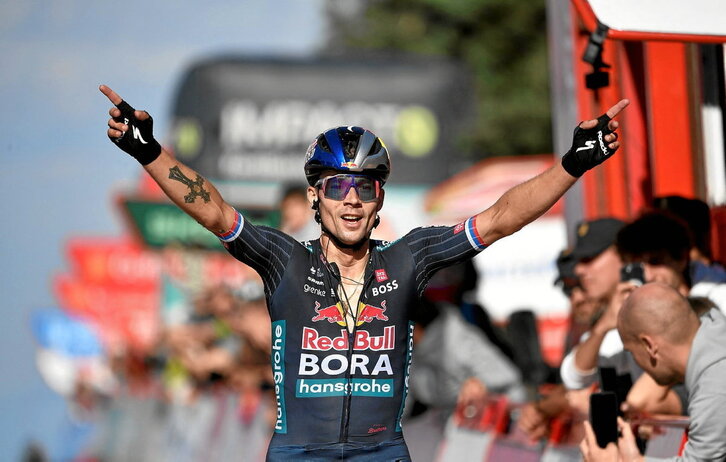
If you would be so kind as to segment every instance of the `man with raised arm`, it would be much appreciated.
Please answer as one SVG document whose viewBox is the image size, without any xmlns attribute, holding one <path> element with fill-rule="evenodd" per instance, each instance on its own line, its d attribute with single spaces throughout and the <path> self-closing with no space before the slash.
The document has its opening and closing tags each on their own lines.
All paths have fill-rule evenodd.
<svg viewBox="0 0 726 462">
<path fill-rule="evenodd" d="M 309 146 L 305 159 L 305 172 L 309 185 L 307 194 L 321 228 L 320 238 L 302 243 L 275 229 L 253 225 L 223 199 L 211 183 L 173 157 L 153 139 L 152 118 L 144 111 L 136 111 L 108 86 L 99 87 L 111 102 L 108 137 L 120 148 L 138 160 L 174 203 L 222 240 L 231 255 L 255 269 L 262 278 L 272 323 L 272 364 L 277 402 L 277 415 L 267 460 L 411 460 L 399 424 L 407 391 L 413 341 L 413 313 L 430 277 L 439 269 L 469 259 L 500 238 L 510 235 L 543 214 L 589 169 L 608 159 L 619 146 L 614 118 L 629 102 L 622 100 L 597 119 L 582 122 L 575 130 L 572 147 L 559 164 L 508 191 L 493 206 L 455 226 L 417 228 L 391 243 L 369 239 L 384 201 L 384 185 L 391 169 L 387 146 L 372 132 L 356 126 L 342 126 L 323 131 Z"/>
</svg>

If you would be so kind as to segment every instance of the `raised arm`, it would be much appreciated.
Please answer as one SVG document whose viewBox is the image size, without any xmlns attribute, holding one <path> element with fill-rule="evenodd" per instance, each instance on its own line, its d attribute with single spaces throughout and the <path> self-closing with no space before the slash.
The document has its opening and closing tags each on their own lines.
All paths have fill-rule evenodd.
<svg viewBox="0 0 726 462">
<path fill-rule="evenodd" d="M 630 103 L 624 98 L 599 118 L 581 122 L 575 130 L 572 147 L 564 156 L 561 163 L 557 163 L 546 171 L 523 183 L 514 187 L 501 196 L 497 202 L 477 216 L 476 225 L 479 235 L 484 243 L 490 244 L 517 231 L 543 214 L 557 202 L 585 171 L 597 166 L 611 156 L 619 147 L 618 137 L 615 131 L 618 127 L 618 122 L 612 119 Z"/>
<path fill-rule="evenodd" d="M 109 87 L 102 85 L 98 88 L 114 105 L 109 112 L 111 118 L 108 122 L 108 136 L 118 147 L 136 159 L 159 185 L 165 193 L 176 205 L 210 231 L 220 234 L 229 231 L 234 224 L 235 214 L 234 209 L 225 202 L 213 184 L 170 155 L 153 137 L 153 120 L 146 111 L 135 110 Z"/>
</svg>

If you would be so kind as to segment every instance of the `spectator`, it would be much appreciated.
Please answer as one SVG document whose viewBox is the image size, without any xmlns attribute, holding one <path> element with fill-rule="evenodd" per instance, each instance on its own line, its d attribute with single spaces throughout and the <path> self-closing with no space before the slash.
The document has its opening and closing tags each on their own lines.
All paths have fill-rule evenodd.
<svg viewBox="0 0 726 462">
<path fill-rule="evenodd" d="M 571 250 L 563 250 L 559 255 L 556 261 L 558 272 L 558 276 L 555 281 L 555 285 L 559 286 L 568 299 L 570 308 L 569 319 L 569 326 L 565 342 L 564 350 L 565 354 L 569 353 L 579 342 L 582 335 L 590 328 L 597 313 L 597 303 L 594 299 L 588 298 L 575 271 L 576 262 Z"/>
<path fill-rule="evenodd" d="M 689 252 L 690 262 L 690 274 L 693 285 L 703 282 L 720 283 L 726 283 L 726 269 L 718 263 L 713 261 L 713 257 L 711 245 L 711 219 L 709 207 L 706 203 L 698 199 L 690 199 L 680 196 L 673 195 L 658 197 L 653 200 L 653 205 L 655 209 L 668 212 L 681 219 L 683 224 L 688 228 L 693 244 Z"/>
<path fill-rule="evenodd" d="M 580 223 L 577 229 L 577 240 L 572 254 L 576 262 L 575 273 L 578 278 L 588 300 L 597 305 L 596 312 L 597 319 L 590 330 L 583 336 L 580 343 L 567 354 L 562 363 L 560 372 L 564 384 L 568 389 L 575 390 L 585 389 L 598 380 L 598 366 L 614 367 L 618 376 L 632 373 L 639 375 L 638 369 L 623 351 L 621 342 L 616 329 L 616 315 L 621 301 L 616 298 L 622 261 L 615 248 L 616 236 L 625 223 L 611 217 Z"/>
<path fill-rule="evenodd" d="M 417 321 L 414 337 L 416 355 L 412 365 L 412 373 L 409 378 L 412 395 L 428 406 L 443 409 L 450 414 L 457 405 L 467 406 L 471 405 L 481 408 L 488 393 L 507 394 L 516 402 L 524 399 L 524 390 L 519 372 L 514 364 L 473 325 L 465 320 L 456 306 L 445 302 L 435 303 L 424 300 Z"/>
<path fill-rule="evenodd" d="M 239 348 L 239 340 L 231 331 L 226 320 L 234 310 L 237 302 L 229 289 L 222 287 L 216 287 L 205 290 L 195 301 L 195 310 L 188 323 L 176 327 L 169 330 L 169 342 L 172 352 L 184 368 L 199 384 L 203 384 L 209 380 L 215 380 L 228 375 L 235 364 L 235 357 Z"/>
<path fill-rule="evenodd" d="M 693 293 L 691 286 L 691 269 L 690 260 L 694 246 L 688 228 L 684 222 L 671 214 L 660 211 L 648 211 L 622 229 L 617 238 L 617 249 L 625 263 L 642 263 L 644 270 L 645 282 L 659 282 L 669 286 L 685 297 Z M 688 407 L 687 396 L 684 386 L 678 385 L 671 389 L 658 386 L 649 376 L 645 375 L 637 380 L 627 398 L 625 408 L 630 412 L 643 411 L 653 413 L 682 414 Z"/>
<path fill-rule="evenodd" d="M 618 316 L 618 329 L 626 349 L 631 352 L 639 365 L 662 387 L 684 382 L 690 398 L 688 409 L 690 417 L 688 440 L 682 456 L 670 459 L 676 461 L 703 460 L 724 460 L 726 456 L 726 418 L 723 413 L 726 403 L 726 390 L 723 386 L 726 376 L 726 319 L 719 310 L 711 310 L 699 318 L 682 295 L 673 288 L 661 283 L 650 283 L 634 291 L 625 302 Z M 599 449 L 591 431 L 580 446 L 586 461 L 618 460 L 612 445 L 605 449 Z M 620 420 L 622 436 L 618 442 L 619 459 L 627 461 L 644 460 L 638 453 L 629 426 Z"/>
<path fill-rule="evenodd" d="M 480 276 L 472 259 L 443 269 L 433 275 L 425 290 L 425 297 L 428 301 L 437 302 L 446 302 L 453 305 L 458 306 L 464 319 L 479 328 L 490 342 L 500 350 L 509 360 L 514 360 L 514 353 L 511 345 L 503 329 L 493 323 L 485 307 L 481 306 L 476 299 L 476 292 Z"/>
<path fill-rule="evenodd" d="M 619 254 L 624 263 L 641 263 L 644 268 L 645 282 L 660 282 L 668 285 L 677 290 L 684 296 L 688 295 L 691 285 L 691 280 L 689 268 L 691 244 L 690 236 L 687 229 L 680 220 L 661 212 L 646 212 L 625 227 L 618 233 L 616 245 Z"/>
<path fill-rule="evenodd" d="M 314 218 L 314 213 L 310 206 L 307 197 L 307 188 L 304 186 L 291 185 L 286 188 L 280 201 L 279 207 L 280 211 L 280 230 L 290 235 L 299 241 L 304 241 L 319 238 L 320 229 Z"/>
<path fill-rule="evenodd" d="M 556 261 L 558 272 L 558 276 L 555 282 L 569 299 L 570 311 L 570 323 L 565 341 L 565 353 L 569 352 L 576 345 L 583 334 L 591 327 L 593 319 L 596 313 L 596 305 L 595 301 L 587 297 L 574 270 L 576 262 L 571 250 L 563 250 L 559 255 Z M 547 436 L 552 419 L 559 416 L 563 416 L 571 410 L 566 394 L 566 388 L 561 384 L 553 384 L 539 399 L 530 402 L 522 407 L 517 424 L 532 440 L 537 440 Z"/>
</svg>

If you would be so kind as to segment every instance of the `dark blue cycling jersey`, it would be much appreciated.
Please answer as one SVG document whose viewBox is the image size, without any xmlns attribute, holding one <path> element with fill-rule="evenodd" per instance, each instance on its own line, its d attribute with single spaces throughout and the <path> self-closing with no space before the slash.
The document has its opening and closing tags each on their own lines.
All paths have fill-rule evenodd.
<svg viewBox="0 0 726 462">
<path fill-rule="evenodd" d="M 347 330 L 342 305 L 336 292 L 339 282 L 324 256 L 319 240 L 300 243 L 276 229 L 251 225 L 238 212 L 233 229 L 219 237 L 232 255 L 257 271 L 262 278 L 272 323 L 272 364 L 277 402 L 277 417 L 270 447 L 340 443 L 369 443 L 373 445 L 402 438 L 400 421 L 408 388 L 408 377 L 413 345 L 413 315 L 427 282 L 437 270 L 472 257 L 486 246 L 477 235 L 474 217 L 456 226 L 416 228 L 395 242 L 372 241 L 353 332 Z"/>
</svg>

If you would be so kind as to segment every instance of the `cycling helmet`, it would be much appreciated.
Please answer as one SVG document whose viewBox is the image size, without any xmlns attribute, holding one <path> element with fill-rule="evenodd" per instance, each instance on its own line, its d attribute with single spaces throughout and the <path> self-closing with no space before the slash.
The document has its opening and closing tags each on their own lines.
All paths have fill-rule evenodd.
<svg viewBox="0 0 726 462">
<path fill-rule="evenodd" d="M 333 170 L 343 173 L 363 173 L 376 178 L 384 185 L 390 172 L 390 160 L 386 146 L 377 136 L 370 131 L 356 126 L 340 126 L 327 130 L 319 135 L 308 148 L 305 160 L 305 172 L 308 182 L 313 187 L 318 180 L 321 172 L 325 170 Z"/>
</svg>

